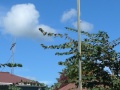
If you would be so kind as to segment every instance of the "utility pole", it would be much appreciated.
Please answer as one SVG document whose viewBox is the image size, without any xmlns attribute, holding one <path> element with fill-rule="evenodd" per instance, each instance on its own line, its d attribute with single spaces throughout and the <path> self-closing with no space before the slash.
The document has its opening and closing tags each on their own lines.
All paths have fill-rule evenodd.
<svg viewBox="0 0 120 90">
<path fill-rule="evenodd" d="M 80 21 L 80 0 L 77 0 L 77 21 L 78 35 L 78 50 L 80 54 L 81 57 L 81 34 Z M 79 60 L 79 90 L 82 90 L 82 61 L 80 57 Z"/>
</svg>

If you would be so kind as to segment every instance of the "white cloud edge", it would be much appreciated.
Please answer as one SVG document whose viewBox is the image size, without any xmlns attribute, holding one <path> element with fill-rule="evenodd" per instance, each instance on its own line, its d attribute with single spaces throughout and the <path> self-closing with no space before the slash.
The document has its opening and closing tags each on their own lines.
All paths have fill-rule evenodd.
<svg viewBox="0 0 120 90">
<path fill-rule="evenodd" d="M 44 83 L 46 85 L 51 86 L 53 83 L 53 81 L 43 80 L 45 81 L 39 81 L 40 83 Z"/>
<path fill-rule="evenodd" d="M 77 10 L 73 8 L 69 10 L 64 12 L 62 16 L 61 21 L 63 23 L 68 21 L 72 21 L 71 23 L 74 27 L 75 28 L 77 28 L 77 21 L 74 21 L 72 20 L 75 20 L 77 17 Z M 93 30 L 94 25 L 93 24 L 83 20 L 84 21 L 80 20 L 81 21 L 80 26 L 81 24 L 81 29 L 84 31 L 89 31 Z"/>
<path fill-rule="evenodd" d="M 86 21 L 82 21 L 82 19 L 80 23 L 81 30 L 85 31 L 89 31 L 93 30 L 94 26 L 94 25 Z M 72 24 L 76 29 L 77 27 L 77 21 L 75 22 L 73 22 Z"/>
<path fill-rule="evenodd" d="M 0 25 L 1 25 L 0 27 L 4 27 L 4 30 L 2 30 L 2 33 L 9 34 L 16 37 L 26 37 L 36 39 L 36 38 L 39 39 L 48 39 L 48 37 L 44 37 L 39 30 L 39 28 L 43 28 L 44 30 L 50 32 L 54 32 L 55 34 L 56 30 L 55 29 L 47 25 L 43 24 L 39 22 L 39 18 L 40 14 L 39 13 L 36 9 L 34 5 L 34 4 L 29 3 L 27 4 L 21 4 L 13 5 L 11 9 L 9 10 L 11 11 L 8 11 L 6 16 L 5 16 L 3 21 L 2 19 L 4 18 L 0 17 Z"/>
<path fill-rule="evenodd" d="M 69 10 L 64 12 L 61 18 L 61 22 L 66 22 L 73 18 L 75 18 L 77 16 L 77 12 L 76 9 L 72 8 Z"/>
<path fill-rule="evenodd" d="M 45 83 L 44 84 L 49 86 L 53 84 L 53 81 L 43 80 L 41 80 L 41 81 L 36 78 L 37 77 L 29 76 L 24 77 L 31 80 L 39 81 L 37 82 L 41 83 Z"/>
</svg>

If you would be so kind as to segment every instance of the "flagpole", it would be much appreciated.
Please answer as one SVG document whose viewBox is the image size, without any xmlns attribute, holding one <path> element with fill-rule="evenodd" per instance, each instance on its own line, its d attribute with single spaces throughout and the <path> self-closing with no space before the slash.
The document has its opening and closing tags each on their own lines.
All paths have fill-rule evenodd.
<svg viewBox="0 0 120 90">
<path fill-rule="evenodd" d="M 77 20 L 78 18 L 77 22 L 78 34 L 78 50 L 80 54 L 81 57 L 81 34 L 80 21 L 80 0 L 77 0 Z M 80 57 L 79 60 L 79 90 L 82 90 L 82 61 Z"/>
</svg>

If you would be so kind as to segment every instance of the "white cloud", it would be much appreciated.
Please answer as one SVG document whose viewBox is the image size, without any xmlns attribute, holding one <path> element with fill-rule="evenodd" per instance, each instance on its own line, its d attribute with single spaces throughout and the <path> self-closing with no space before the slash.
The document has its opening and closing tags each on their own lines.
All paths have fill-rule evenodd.
<svg viewBox="0 0 120 90">
<path fill-rule="evenodd" d="M 46 25 L 42 24 L 38 25 L 37 25 L 34 30 L 33 30 L 30 32 L 28 37 L 30 37 L 38 39 L 45 39 L 49 40 L 51 39 L 47 36 L 43 36 L 41 32 L 40 34 L 39 28 L 41 28 L 45 31 L 47 32 L 56 33 L 56 30 Z M 27 35 L 26 34 L 26 36 L 27 36 Z"/>
<path fill-rule="evenodd" d="M 29 76 L 25 77 L 28 79 L 37 81 L 36 77 Z"/>
<path fill-rule="evenodd" d="M 71 9 L 68 11 L 64 12 L 62 16 L 61 21 L 62 22 L 70 21 L 75 28 L 77 28 L 77 21 L 74 19 L 77 19 L 77 13 L 76 9 Z M 89 31 L 93 29 L 93 24 L 90 23 L 86 21 L 81 21 L 81 29 L 84 31 Z"/>
<path fill-rule="evenodd" d="M 0 27 L 2 27 L 3 16 L 5 15 L 5 9 L 4 8 L 0 6 Z"/>
<path fill-rule="evenodd" d="M 2 24 L 3 22 L 4 32 L 5 33 L 10 34 L 17 37 L 22 37 L 37 38 L 42 38 L 42 34 L 39 32 L 38 27 L 39 26 L 45 28 L 46 31 L 55 32 L 55 29 L 52 28 L 48 26 L 43 24 L 39 24 L 39 18 L 40 14 L 39 13 L 36 9 L 34 5 L 29 3 L 30 4 L 20 4 L 12 6 L 11 10 L 10 10 L 4 18 Z"/>
<path fill-rule="evenodd" d="M 28 76 L 24 78 L 26 78 L 32 80 L 38 81 L 40 83 L 44 83 L 46 85 L 51 86 L 53 83 L 53 81 L 49 81 L 45 80 L 43 81 L 39 81 L 36 77 L 30 76 Z"/>
<path fill-rule="evenodd" d="M 90 23 L 85 21 L 82 21 L 80 22 L 81 30 L 85 31 L 89 31 L 93 29 L 93 24 Z M 73 22 L 73 25 L 76 29 L 77 27 L 77 21 L 75 22 Z"/>
<path fill-rule="evenodd" d="M 51 81 L 39 81 L 40 83 L 44 83 L 46 85 L 50 86 L 54 83 Z"/>
<path fill-rule="evenodd" d="M 0 28 L 2 26 L 2 22 L 3 18 L 1 16 L 0 18 Z"/>
<path fill-rule="evenodd" d="M 76 17 L 77 13 L 76 9 L 70 9 L 70 10 L 63 13 L 61 20 L 61 22 L 65 22 L 75 17 Z"/>
</svg>

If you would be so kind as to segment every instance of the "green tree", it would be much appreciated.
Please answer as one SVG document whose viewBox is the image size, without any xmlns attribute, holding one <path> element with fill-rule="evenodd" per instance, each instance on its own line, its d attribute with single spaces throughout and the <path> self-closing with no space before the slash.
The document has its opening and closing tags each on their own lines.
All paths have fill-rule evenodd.
<svg viewBox="0 0 120 90">
<path fill-rule="evenodd" d="M 119 77 L 120 79 L 120 53 L 117 53 L 113 48 L 120 44 L 120 38 L 117 39 L 112 41 L 112 42 L 109 41 L 109 37 L 107 33 L 102 31 L 100 31 L 96 34 L 92 33 L 93 34 L 86 32 L 82 31 L 82 36 L 83 34 L 85 38 L 83 39 L 81 45 L 82 43 L 81 51 L 82 49 L 81 57 L 78 51 L 78 41 L 68 36 L 68 34 L 58 34 L 46 32 L 41 28 L 40 27 L 40 32 L 44 35 L 63 38 L 66 38 L 68 41 L 62 44 L 56 45 L 44 46 L 46 45 L 42 44 L 40 45 L 45 49 L 68 49 L 69 47 L 69 51 L 65 52 L 57 52 L 54 54 L 59 56 L 66 55 L 70 55 L 69 59 L 68 57 L 64 62 L 60 62 L 57 64 L 62 65 L 66 66 L 65 67 L 63 71 L 67 77 L 69 79 L 65 79 L 69 82 L 77 83 L 75 84 L 78 85 L 78 60 L 81 59 L 82 61 L 82 73 L 83 87 L 86 87 L 91 89 L 98 88 L 101 90 L 103 90 L 103 88 L 108 88 L 111 90 L 118 90 L 119 87 L 120 89 Z M 106 70 L 105 71 L 105 67 L 108 67 L 112 73 L 112 74 Z M 71 30 L 75 32 L 77 32 L 77 30 L 65 27 L 67 28 L 65 29 Z"/>
<path fill-rule="evenodd" d="M 21 88 L 14 85 L 10 85 L 8 88 L 8 90 L 23 90 Z"/>
<path fill-rule="evenodd" d="M 6 63 L 4 64 L 0 64 L 0 67 L 6 67 L 4 66 L 11 67 L 22 67 L 22 64 L 12 63 Z"/>
</svg>

